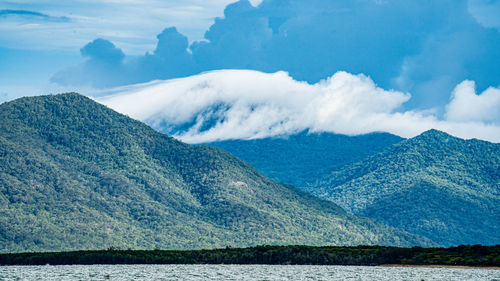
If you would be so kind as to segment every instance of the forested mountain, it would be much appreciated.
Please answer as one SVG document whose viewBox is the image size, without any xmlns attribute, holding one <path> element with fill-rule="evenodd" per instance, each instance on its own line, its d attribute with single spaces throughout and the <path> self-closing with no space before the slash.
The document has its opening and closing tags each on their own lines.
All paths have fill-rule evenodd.
<svg viewBox="0 0 500 281">
<path fill-rule="evenodd" d="M 292 187 L 275 183 L 244 162 L 224 151 L 210 146 L 192 146 L 178 141 L 78 94 L 65 94 L 24 98 L 0 104 L 0 251 L 27 251 L 85 249 L 99 249 L 111 247 L 188 249 L 269 244 L 349 245 L 364 244 L 399 245 L 429 245 L 429 240 L 365 219 L 349 215 L 334 203 L 316 198 Z"/>
<path fill-rule="evenodd" d="M 375 133 L 357 136 L 351 136 L 329 133 L 309 133 L 305 131 L 295 135 L 280 137 L 249 140 L 232 140 L 213 142 L 209 144 L 226 150 L 257 168 L 262 173 L 274 180 L 300 187 L 313 183 L 347 164 L 358 162 L 368 156 L 379 152 L 391 145 L 403 141 L 401 137 L 385 133 Z"/>
<path fill-rule="evenodd" d="M 329 199 L 356 215 L 366 216 L 410 232 L 425 236 L 440 244 L 447 245 L 470 244 L 500 244 L 500 145 L 478 140 L 463 140 L 436 130 L 430 130 L 416 137 L 391 146 L 382 152 L 333 172 L 317 184 L 309 186 L 308 190 L 320 197 Z"/>
</svg>

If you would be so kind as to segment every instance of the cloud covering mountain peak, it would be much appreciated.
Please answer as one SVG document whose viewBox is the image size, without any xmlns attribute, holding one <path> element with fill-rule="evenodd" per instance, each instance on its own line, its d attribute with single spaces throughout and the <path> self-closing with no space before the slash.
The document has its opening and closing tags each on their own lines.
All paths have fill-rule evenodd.
<svg viewBox="0 0 500 281">
<path fill-rule="evenodd" d="M 345 72 L 338 72 L 326 79 L 313 83 L 294 80 L 287 72 L 266 73 L 249 70 L 222 70 L 209 72 L 189 77 L 128 86 L 102 92 L 95 99 L 122 113 L 146 122 L 159 130 L 172 134 L 186 142 L 198 143 L 229 139 L 249 139 L 291 134 L 306 130 L 314 132 L 331 132 L 350 135 L 355 135 L 380 131 L 392 133 L 404 137 L 412 137 L 432 128 L 438 129 L 463 138 L 477 138 L 500 143 L 500 119 L 498 115 L 494 118 L 478 118 L 469 113 L 470 118 L 455 118 L 465 99 L 470 98 L 470 82 L 466 81 L 460 84 L 453 93 L 446 112 L 447 119 L 440 119 L 434 112 L 412 110 L 404 111 L 401 106 L 412 98 L 410 94 L 381 88 L 365 75 L 355 75 Z M 500 90 L 492 88 L 480 95 L 474 94 L 475 103 L 470 103 L 468 110 L 477 112 L 498 110 L 498 105 L 488 101 L 500 99 Z M 468 92 L 466 98 L 461 94 L 464 90 Z"/>
</svg>

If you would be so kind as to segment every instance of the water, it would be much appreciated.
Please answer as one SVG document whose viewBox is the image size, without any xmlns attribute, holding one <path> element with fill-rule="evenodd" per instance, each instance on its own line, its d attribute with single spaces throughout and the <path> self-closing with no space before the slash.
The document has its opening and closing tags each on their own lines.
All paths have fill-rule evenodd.
<svg viewBox="0 0 500 281">
<path fill-rule="evenodd" d="M 116 280 L 120 281 L 131 280 L 392 280 L 479 280 L 495 280 L 500 281 L 500 270 L 488 269 L 435 268 L 382 267 L 350 266 L 264 265 L 75 265 L 73 266 L 14 266 L 0 267 L 0 280 Z"/>
</svg>

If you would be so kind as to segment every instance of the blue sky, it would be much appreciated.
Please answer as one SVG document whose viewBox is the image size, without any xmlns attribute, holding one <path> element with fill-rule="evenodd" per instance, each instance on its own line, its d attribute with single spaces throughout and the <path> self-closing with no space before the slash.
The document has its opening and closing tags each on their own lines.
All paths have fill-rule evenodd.
<svg viewBox="0 0 500 281">
<path fill-rule="evenodd" d="M 177 1 L 173 0 L 159 1 L 154 0 L 138 1 L 129 0 L 119 1 L 110 0 L 96 1 L 54 1 L 46 0 L 34 1 L 24 0 L 6 1 L 0 0 L 0 99 L 58 91 L 67 88 L 49 83 L 53 74 L 60 70 L 84 61 L 80 53 L 80 47 L 97 38 L 104 38 L 111 41 L 129 56 L 136 56 L 154 50 L 156 43 L 156 35 L 169 26 L 175 26 L 192 40 L 201 40 L 205 31 L 213 22 L 214 18 L 223 15 L 224 7 L 232 0 L 191 0 Z M 68 89 L 83 90 L 88 88 L 81 85 L 72 85 Z"/>
<path fill-rule="evenodd" d="M 443 120 L 450 116 L 461 121 L 459 110 L 450 115 L 449 109 L 458 85 L 465 81 L 474 81 L 471 91 L 478 97 L 477 107 L 488 101 L 488 112 L 500 112 L 500 98 L 496 91 L 500 82 L 500 0 L 335 0 L 265 0 L 261 1 L 207 0 L 146 0 L 119 0 L 38 1 L 0 1 L 0 100 L 8 100 L 19 96 L 67 91 L 76 91 L 88 94 L 138 83 L 191 76 L 208 71 L 227 69 L 246 69 L 272 73 L 285 70 L 295 81 L 304 81 L 312 85 L 329 78 L 340 71 L 367 76 L 380 88 L 408 94 L 410 98 L 392 110 L 396 112 L 418 111 L 429 112 Z M 499 124 L 499 119 L 475 114 L 473 121 Z M 473 112 L 482 112 L 480 107 Z"/>
</svg>

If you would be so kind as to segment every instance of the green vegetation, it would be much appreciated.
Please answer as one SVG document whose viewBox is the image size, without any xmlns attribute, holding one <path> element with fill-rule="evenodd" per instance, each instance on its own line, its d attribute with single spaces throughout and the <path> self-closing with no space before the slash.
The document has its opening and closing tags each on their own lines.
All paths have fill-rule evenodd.
<svg viewBox="0 0 500 281">
<path fill-rule="evenodd" d="M 360 161 L 370 155 L 376 154 L 391 145 L 403 141 L 400 137 L 386 133 L 376 133 L 358 136 L 350 136 L 328 133 L 314 133 L 302 132 L 298 134 L 284 137 L 269 138 L 250 140 L 233 140 L 214 142 L 207 144 L 221 148 L 229 152 L 252 165 L 265 175 L 276 181 L 293 185 L 297 187 L 302 187 L 312 184 L 328 175 L 334 170 L 338 169 L 348 164 Z"/>
<path fill-rule="evenodd" d="M 434 129 L 416 137 L 397 144 L 360 162 L 348 165 L 332 173 L 317 184 L 309 186 L 308 190 L 320 197 L 331 200 L 352 213 L 372 218 L 409 232 L 427 237 L 442 245 L 477 244 L 494 245 L 500 243 L 500 145 L 478 140 L 463 140 Z"/>
<path fill-rule="evenodd" d="M 250 248 L 231 248 L 208 250 L 176 251 L 155 250 L 151 251 L 139 251 L 112 249 L 104 251 L 81 251 L 69 252 L 35 253 L 0 254 L 0 265 L 45 265 L 96 264 L 304 264 L 327 265 L 376 265 L 389 264 L 475 266 L 500 266 L 500 245 L 494 246 L 483 246 L 479 245 L 469 246 L 462 245 L 457 247 L 447 248 L 405 248 L 370 246 L 344 247 L 279 246 L 261 246 Z"/>
<path fill-rule="evenodd" d="M 109 246 L 138 249 L 187 249 L 225 247 L 244 247 L 265 244 L 357 245 L 368 244 L 410 246 L 415 245 L 433 245 L 429 240 L 365 219 L 349 215 L 334 203 L 314 197 L 292 187 L 275 183 L 244 162 L 226 152 L 214 147 L 187 145 L 158 132 L 139 122 L 118 113 L 83 96 L 71 93 L 67 94 L 23 98 L 0 105 L 0 252 L 39 251 L 63 251 L 81 249 L 101 249 Z"/>
<path fill-rule="evenodd" d="M 275 180 L 292 184 L 322 198 L 330 200 L 352 213 L 374 219 L 409 232 L 428 237 L 435 242 L 442 245 L 474 244 L 479 243 L 491 245 L 500 243 L 500 169 L 500 145 L 476 140 L 462 140 L 434 129 L 408 141 L 389 134 L 374 134 L 352 137 L 326 133 L 318 134 L 303 133 L 285 138 L 271 138 L 255 140 L 235 140 L 209 143 L 226 150 L 255 166 L 261 172 Z"/>
</svg>

